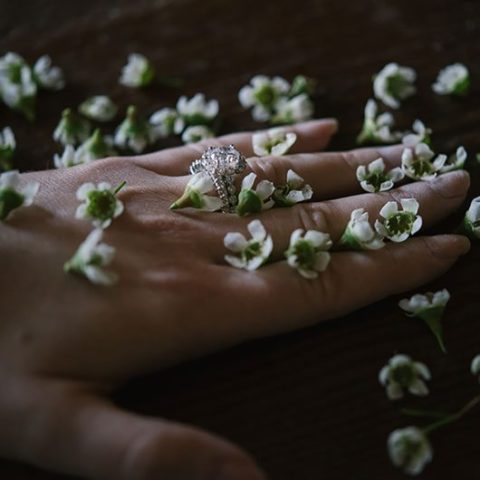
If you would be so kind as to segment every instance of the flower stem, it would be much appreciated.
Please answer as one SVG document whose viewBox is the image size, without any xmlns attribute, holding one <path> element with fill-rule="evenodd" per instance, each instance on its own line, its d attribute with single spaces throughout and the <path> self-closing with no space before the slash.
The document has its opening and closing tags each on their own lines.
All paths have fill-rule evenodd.
<svg viewBox="0 0 480 480">
<path fill-rule="evenodd" d="M 113 192 L 114 196 L 115 195 L 128 183 L 126 181 L 122 181 L 115 189 Z"/>
<path fill-rule="evenodd" d="M 443 419 L 450 416 L 450 414 L 445 412 L 431 412 L 422 410 L 412 409 L 411 409 L 406 408 L 401 410 L 401 414 L 414 417 L 423 417 L 428 418 Z"/>
</svg>

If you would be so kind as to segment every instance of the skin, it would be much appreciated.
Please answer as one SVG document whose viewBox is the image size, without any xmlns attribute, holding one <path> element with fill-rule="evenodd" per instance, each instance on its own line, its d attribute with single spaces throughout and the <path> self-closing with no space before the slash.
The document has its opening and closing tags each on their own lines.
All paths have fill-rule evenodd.
<svg viewBox="0 0 480 480">
<path fill-rule="evenodd" d="M 314 281 L 305 280 L 282 259 L 293 229 L 315 229 L 330 233 L 334 241 L 339 239 L 354 208 L 365 207 L 373 221 L 386 201 L 416 196 L 426 228 L 460 208 L 469 187 L 469 175 L 463 171 L 447 174 L 432 182 L 411 183 L 382 194 L 363 194 L 355 177 L 356 167 L 382 156 L 389 168 L 400 164 L 401 146 L 320 154 L 337 128 L 335 120 L 322 120 L 294 126 L 298 138 L 290 154 L 283 157 L 252 158 L 251 133 L 234 134 L 201 144 L 177 148 L 142 156 L 105 159 L 74 168 L 25 174 L 24 179 L 40 181 L 41 187 L 33 207 L 17 209 L 0 227 L 1 289 L 4 300 L 0 304 L 0 454 L 52 470 L 94 479 L 257 480 L 266 478 L 250 456 L 229 442 L 203 431 L 163 419 L 143 417 L 119 409 L 109 401 L 109 394 L 132 377 L 167 367 L 181 361 L 260 337 L 285 332 L 334 318 L 388 296 L 416 288 L 447 271 L 469 248 L 468 239 L 455 235 L 419 236 L 401 244 L 390 243 L 381 251 L 333 253 L 329 268 Z M 171 212 L 168 207 L 184 191 L 188 166 L 208 145 L 232 143 L 248 157 L 249 170 L 276 183 L 284 183 L 289 167 L 306 179 L 316 193 L 311 202 L 288 208 L 270 210 L 250 218 L 185 210 Z M 94 286 L 82 278 L 64 274 L 61 268 L 92 228 L 89 222 L 73 218 L 78 205 L 74 191 L 85 182 L 109 181 L 113 186 L 125 180 L 129 183 L 119 194 L 126 210 L 107 230 L 103 240 L 116 248 L 117 256 L 111 267 L 121 278 L 115 287 Z M 271 263 L 255 272 L 238 271 L 224 263 L 223 237 L 230 231 L 244 232 L 251 218 L 260 218 L 276 244 Z"/>
</svg>

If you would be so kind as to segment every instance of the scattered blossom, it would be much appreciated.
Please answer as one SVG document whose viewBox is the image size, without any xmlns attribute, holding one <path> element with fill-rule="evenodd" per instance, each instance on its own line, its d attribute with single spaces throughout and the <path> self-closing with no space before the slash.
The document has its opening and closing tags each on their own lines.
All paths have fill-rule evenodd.
<svg viewBox="0 0 480 480">
<path fill-rule="evenodd" d="M 88 138 L 91 128 L 89 122 L 79 117 L 69 108 L 62 111 L 62 117 L 53 134 L 54 140 L 64 145 L 76 145 L 82 143 Z"/>
<path fill-rule="evenodd" d="M 10 127 L 5 127 L 0 133 L 0 168 L 4 170 L 10 170 L 12 167 L 11 160 L 15 151 L 16 147 L 16 142 L 14 134 Z"/>
<path fill-rule="evenodd" d="M 276 205 L 282 207 L 290 207 L 301 202 L 310 200 L 313 195 L 313 190 L 311 186 L 305 183 L 305 180 L 290 168 L 287 172 L 286 185 L 277 186 L 273 194 L 273 199 Z"/>
<path fill-rule="evenodd" d="M 426 434 L 420 429 L 414 426 L 410 426 L 405 428 L 395 430 L 389 435 L 387 443 L 388 452 L 392 462 L 395 466 L 401 468 L 406 473 L 410 475 L 416 475 L 420 474 L 428 463 L 430 463 L 433 457 L 433 450 Z"/>
<path fill-rule="evenodd" d="M 419 231 L 422 225 L 422 217 L 418 215 L 419 204 L 415 198 L 410 198 L 399 201 L 403 210 L 399 210 L 397 202 L 387 202 L 381 210 L 380 215 L 384 221 L 376 220 L 375 224 L 375 228 L 380 235 L 394 242 L 402 242 L 406 240 L 412 235 Z"/>
<path fill-rule="evenodd" d="M 150 117 L 149 121 L 156 138 L 166 138 L 173 134 L 181 134 L 185 127 L 185 122 L 181 115 L 177 111 L 176 109 L 170 108 L 164 108 L 153 113 Z"/>
<path fill-rule="evenodd" d="M 426 396 L 429 392 L 425 381 L 431 380 L 431 375 L 427 366 L 423 363 L 412 360 L 409 356 L 402 354 L 397 354 L 390 359 L 387 365 L 382 368 L 379 373 L 379 382 L 386 387 L 386 394 L 390 400 L 397 400 L 403 398 L 404 394 L 404 389 L 413 395 L 420 396 Z"/>
<path fill-rule="evenodd" d="M 378 158 L 366 166 L 362 165 L 358 166 L 356 172 L 357 179 L 364 190 L 371 193 L 387 191 L 393 188 L 395 183 L 399 182 L 404 178 L 404 174 L 401 168 L 399 167 L 394 168 L 387 172 L 383 158 Z"/>
<path fill-rule="evenodd" d="M 112 272 L 107 271 L 102 268 L 110 265 L 114 258 L 115 254 L 115 249 L 107 244 L 101 242 L 103 235 L 103 229 L 95 229 L 90 233 L 86 239 L 80 246 L 72 258 L 65 263 L 64 268 L 64 272 L 77 274 L 87 279 L 92 283 L 104 286 L 110 286 L 116 283 L 118 279 L 117 275 Z"/>
<path fill-rule="evenodd" d="M 138 88 L 147 86 L 152 82 L 155 76 L 155 72 L 153 67 L 149 60 L 144 55 L 137 53 L 133 53 L 128 56 L 128 62 L 122 69 L 121 75 L 119 81 L 122 85 L 133 88 Z"/>
<path fill-rule="evenodd" d="M 422 143 L 430 145 L 431 139 L 432 130 L 426 127 L 422 121 L 417 119 L 414 122 L 412 126 L 412 133 L 408 133 L 403 136 L 402 140 L 403 146 L 410 148 L 415 148 L 415 146 Z"/>
<path fill-rule="evenodd" d="M 206 139 L 211 138 L 215 136 L 213 131 L 208 127 L 204 125 L 196 125 L 194 126 L 190 126 L 185 129 L 181 137 L 183 142 L 187 144 L 199 142 Z"/>
<path fill-rule="evenodd" d="M 38 85 L 43 88 L 49 90 L 54 90 L 54 91 L 63 89 L 65 85 L 64 73 L 60 67 L 52 65 L 52 60 L 49 55 L 44 55 L 37 60 L 33 67 L 33 76 Z"/>
<path fill-rule="evenodd" d="M 426 143 L 419 143 L 413 147 L 404 149 L 402 155 L 402 168 L 405 175 L 414 180 L 430 181 L 436 178 L 437 176 L 442 170 L 447 160 L 447 156 L 442 154 L 438 155 L 433 161 L 435 154 Z"/>
<path fill-rule="evenodd" d="M 244 177 L 241 186 L 241 190 L 238 197 L 238 203 L 236 209 L 237 215 L 244 216 L 253 213 L 257 213 L 263 210 L 273 208 L 274 202 L 271 197 L 275 189 L 274 185 L 271 181 L 263 180 L 258 183 L 256 189 L 253 188 L 257 175 L 253 172 Z"/>
<path fill-rule="evenodd" d="M 383 237 L 376 232 L 369 222 L 369 214 L 363 208 L 359 208 L 352 211 L 349 222 L 340 240 L 341 245 L 346 248 L 356 250 L 376 250 L 384 247 Z"/>
<path fill-rule="evenodd" d="M 255 155 L 260 156 L 266 156 L 271 155 L 278 156 L 285 155 L 290 149 L 297 139 L 297 135 L 293 132 L 289 132 L 283 128 L 279 127 L 277 128 L 273 128 L 266 131 L 258 132 L 254 133 L 252 137 L 252 145 Z"/>
<path fill-rule="evenodd" d="M 459 170 L 463 169 L 468 156 L 467 152 L 463 146 L 459 146 L 454 154 L 450 155 L 445 162 L 443 166 L 440 170 L 441 173 L 445 173 L 450 172 L 455 170 Z"/>
<path fill-rule="evenodd" d="M 464 227 L 467 233 L 473 238 L 480 239 L 480 196 L 473 199 L 465 215 L 464 220 Z"/>
<path fill-rule="evenodd" d="M 150 126 L 147 121 L 141 118 L 138 114 L 136 107 L 132 105 L 128 107 L 126 117 L 124 120 L 116 130 L 114 138 L 114 143 L 118 148 L 130 150 L 138 154 L 143 152 L 155 139 Z"/>
<path fill-rule="evenodd" d="M 302 122 L 309 120 L 313 117 L 314 107 L 312 100 L 305 94 L 301 94 L 291 98 L 281 98 L 276 105 L 276 113 L 272 119 L 272 123 L 279 124 L 290 124 Z"/>
<path fill-rule="evenodd" d="M 86 219 L 92 222 L 94 227 L 105 229 L 111 224 L 112 220 L 122 214 L 124 210 L 123 203 L 117 197 L 118 192 L 125 186 L 126 182 L 123 182 L 114 189 L 109 182 L 100 182 L 96 187 L 94 183 L 88 182 L 80 186 L 76 194 L 77 199 L 83 202 L 78 206 L 75 216 L 79 219 Z"/>
<path fill-rule="evenodd" d="M 26 207 L 32 205 L 34 199 L 39 189 L 39 183 L 35 181 L 29 182 L 22 186 L 21 185 L 21 178 L 19 172 L 15 170 L 11 170 L 0 175 L 0 220 L 2 221 L 6 219 L 10 213 L 13 210 L 23 206 Z"/>
<path fill-rule="evenodd" d="M 455 63 L 444 68 L 439 73 L 435 83 L 431 86 L 434 92 L 440 95 L 462 95 L 468 92 L 470 85 L 470 79 L 469 72 L 466 66 L 460 63 Z"/>
<path fill-rule="evenodd" d="M 395 123 L 393 115 L 388 111 L 378 115 L 378 106 L 374 99 L 369 99 L 365 107 L 364 114 L 364 123 L 361 131 L 357 138 L 357 144 L 373 143 L 377 144 L 388 143 L 393 143 L 397 141 L 402 137 L 400 132 L 391 131 Z"/>
<path fill-rule="evenodd" d="M 191 176 L 181 197 L 174 202 L 170 207 L 172 210 L 190 207 L 204 211 L 214 212 L 222 209 L 223 203 L 221 199 L 216 196 L 206 195 L 215 190 L 214 184 L 212 178 L 205 172 L 199 172 Z"/>
<path fill-rule="evenodd" d="M 115 117 L 118 111 L 118 107 L 116 105 L 108 96 L 102 95 L 98 95 L 87 98 L 84 102 L 82 102 L 78 109 L 81 114 L 92 120 L 102 122 L 109 122 Z"/>
<path fill-rule="evenodd" d="M 400 101 L 405 99 L 415 94 L 416 90 L 414 83 L 416 79 L 416 72 L 412 68 L 401 66 L 396 63 L 389 63 L 374 77 L 373 86 L 375 97 L 380 100 L 386 105 L 392 108 L 396 109 L 400 107 Z"/>
<path fill-rule="evenodd" d="M 271 236 L 267 234 L 264 225 L 258 220 L 254 220 L 248 224 L 247 228 L 251 236 L 251 240 L 247 240 L 244 235 L 238 232 L 231 232 L 226 235 L 224 239 L 224 244 L 226 248 L 236 255 L 225 254 L 225 261 L 233 267 L 252 271 L 257 269 L 267 262 L 273 249 L 273 242 Z"/>
<path fill-rule="evenodd" d="M 330 262 L 331 256 L 328 250 L 331 248 L 332 244 L 329 234 L 313 230 L 309 230 L 305 233 L 303 229 L 297 229 L 291 234 L 289 247 L 285 254 L 289 266 L 296 269 L 305 279 L 314 279 L 318 277 L 318 273 L 325 271 Z"/>
<path fill-rule="evenodd" d="M 189 126 L 204 125 L 211 125 L 218 115 L 219 111 L 219 104 L 217 100 L 213 99 L 207 101 L 204 94 L 198 93 L 191 98 L 184 96 L 182 96 L 178 99 L 176 107 L 178 113 L 182 118 L 185 124 Z"/>
</svg>

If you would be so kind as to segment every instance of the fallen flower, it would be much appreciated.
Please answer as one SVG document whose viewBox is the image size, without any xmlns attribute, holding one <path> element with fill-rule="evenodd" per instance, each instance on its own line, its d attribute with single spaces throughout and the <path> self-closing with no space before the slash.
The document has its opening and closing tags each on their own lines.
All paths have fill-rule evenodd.
<svg viewBox="0 0 480 480">
<path fill-rule="evenodd" d="M 102 122 L 109 122 L 116 116 L 118 109 L 116 105 L 108 96 L 102 95 L 98 95 L 87 98 L 84 102 L 82 102 L 78 108 L 79 112 L 86 117 L 92 120 Z"/>
<path fill-rule="evenodd" d="M 0 175 L 0 221 L 4 221 L 12 211 L 22 206 L 27 207 L 31 205 L 39 189 L 40 184 L 37 182 L 29 182 L 23 186 L 21 186 L 21 178 L 19 172 L 15 170 L 11 170 Z"/>
<path fill-rule="evenodd" d="M 435 179 L 444 166 L 448 156 L 442 154 L 433 159 L 435 155 L 428 145 L 424 143 L 419 143 L 413 147 L 404 149 L 402 155 L 402 168 L 405 175 L 414 180 L 430 181 Z"/>
<path fill-rule="evenodd" d="M 439 73 L 435 83 L 431 86 L 434 92 L 440 95 L 463 95 L 468 92 L 470 85 L 470 78 L 468 69 L 464 64 L 456 63 L 443 68 Z"/>
<path fill-rule="evenodd" d="M 271 155 L 278 156 L 285 155 L 296 141 L 297 137 L 296 133 L 288 131 L 281 127 L 273 128 L 266 131 L 258 132 L 254 133 L 252 137 L 252 145 L 255 155 L 260 156 L 266 156 Z"/>
<path fill-rule="evenodd" d="M 383 158 L 378 158 L 366 166 L 362 165 L 358 166 L 356 172 L 357 179 L 360 183 L 361 187 L 366 191 L 372 193 L 387 191 L 393 188 L 395 184 L 404 178 L 403 170 L 399 167 L 394 168 L 387 172 Z"/>
<path fill-rule="evenodd" d="M 64 145 L 74 145 L 74 146 L 83 142 L 88 138 L 91 128 L 89 122 L 79 117 L 69 108 L 63 110 L 62 117 L 53 134 L 54 140 Z"/>
<path fill-rule="evenodd" d="M 400 101 L 405 99 L 415 94 L 416 90 L 414 83 L 416 79 L 416 72 L 412 68 L 401 66 L 396 63 L 389 63 L 374 77 L 373 86 L 375 96 L 389 107 L 396 109 L 400 107 Z"/>
<path fill-rule="evenodd" d="M 273 194 L 273 199 L 276 205 L 282 207 L 290 207 L 301 202 L 310 200 L 313 195 L 313 190 L 311 186 L 305 183 L 305 180 L 295 172 L 290 169 L 287 172 L 286 185 L 277 186 Z"/>
<path fill-rule="evenodd" d="M 0 168 L 5 171 L 9 170 L 13 167 L 11 161 L 16 148 L 16 142 L 14 134 L 10 127 L 5 127 L 0 133 Z"/>
<path fill-rule="evenodd" d="M 415 198 L 408 198 L 400 201 L 403 211 L 398 210 L 398 202 L 387 202 L 381 210 L 380 214 L 383 218 L 383 222 L 377 219 L 375 223 L 375 228 L 380 235 L 389 239 L 394 242 L 402 242 L 406 240 L 412 235 L 419 231 L 422 225 L 422 217 L 418 215 L 419 204 Z"/>
<path fill-rule="evenodd" d="M 264 210 L 270 209 L 274 206 L 274 202 L 271 197 L 275 189 L 275 187 L 273 183 L 267 180 L 260 181 L 255 190 L 253 188 L 257 175 L 252 172 L 243 178 L 238 198 L 238 203 L 236 209 L 238 215 L 243 216 L 254 213 L 258 213 Z"/>
<path fill-rule="evenodd" d="M 136 88 L 144 87 L 150 84 L 153 80 L 155 76 L 155 72 L 153 67 L 149 60 L 144 55 L 137 53 L 133 53 L 128 56 L 128 62 L 122 69 L 121 75 L 119 81 L 119 83 L 127 87 Z"/>
<path fill-rule="evenodd" d="M 385 245 L 382 236 L 378 234 L 370 224 L 369 219 L 369 214 L 363 208 L 359 208 L 352 211 L 349 222 L 340 240 L 340 244 L 344 249 L 361 250 L 376 250 L 384 247 Z"/>
<path fill-rule="evenodd" d="M 392 131 L 395 123 L 393 115 L 389 112 L 385 112 L 381 114 L 377 115 L 378 111 L 377 103 L 373 99 L 369 99 L 365 107 L 364 114 L 364 121 L 362 130 L 357 137 L 357 144 L 374 143 L 374 144 L 393 143 L 400 139 L 402 135 L 401 133 Z"/>
<path fill-rule="evenodd" d="M 192 176 L 186 186 L 184 192 L 181 197 L 174 202 L 169 208 L 173 210 L 190 207 L 203 211 L 214 212 L 222 209 L 223 203 L 221 199 L 216 196 L 206 195 L 215 189 L 212 178 L 205 172 L 200 172 L 193 175 Z"/>
</svg>

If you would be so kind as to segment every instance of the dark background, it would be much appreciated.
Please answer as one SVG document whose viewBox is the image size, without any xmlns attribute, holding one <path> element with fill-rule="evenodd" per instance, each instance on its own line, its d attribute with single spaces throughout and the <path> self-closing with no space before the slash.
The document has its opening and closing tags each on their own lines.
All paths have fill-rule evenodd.
<svg viewBox="0 0 480 480">
<path fill-rule="evenodd" d="M 476 0 L 404 0 L 332 1 L 244 0 L 85 1 L 80 2 L 0 0 L 0 54 L 13 49 L 31 61 L 48 52 L 66 73 L 67 87 L 60 93 L 40 93 L 37 122 L 32 125 L 0 106 L 0 127 L 12 125 L 19 144 L 17 163 L 21 169 L 40 169 L 51 165 L 56 146 L 50 136 L 64 107 L 75 106 L 91 94 L 109 93 L 123 108 L 135 102 L 146 115 L 163 106 L 173 106 L 180 93 L 193 94 L 200 91 L 220 100 L 224 132 L 258 127 L 238 104 L 236 93 L 255 73 L 279 74 L 291 80 L 295 74 L 307 74 L 320 81 L 315 101 L 317 116 L 338 116 L 341 127 L 331 149 L 351 148 L 362 123 L 364 104 L 371 94 L 371 76 L 390 60 L 414 67 L 419 72 L 418 94 L 395 115 L 404 130 L 418 117 L 434 129 L 434 145 L 438 151 L 450 152 L 463 143 L 471 155 L 469 167 L 473 180 L 470 198 L 480 194 L 480 171 L 473 159 L 479 147 L 480 101 L 480 2 Z M 226 436 L 251 451 L 274 480 L 354 479 L 359 480 L 391 480 L 406 478 L 391 466 L 384 447 L 389 431 L 412 422 L 400 414 L 401 406 L 454 411 L 480 392 L 480 384 L 468 373 L 471 358 L 480 351 L 479 323 L 479 270 L 480 250 L 477 245 L 452 271 L 424 290 L 447 287 L 453 295 L 445 317 L 447 355 L 441 354 L 423 323 L 404 317 L 397 305 L 398 298 L 391 298 L 337 320 L 288 335 L 259 341 L 173 368 L 127 386 L 118 396 L 119 403 L 137 411 L 191 423 Z M 432 435 L 435 457 L 421 478 L 467 480 L 480 478 L 479 453 L 480 408 L 460 421 Z M 394 404 L 388 401 L 376 378 L 379 370 L 394 352 L 406 353 L 428 364 L 432 371 L 431 395 L 425 399 L 410 398 Z M 179 76 L 186 81 L 181 92 L 155 85 L 141 92 L 118 86 L 117 77 L 129 51 L 147 54 L 161 74 Z M 455 61 L 465 62 L 471 70 L 473 85 L 470 95 L 463 100 L 436 96 L 429 88 L 440 68 Z M 1 479 L 52 479 L 60 477 L 4 461 L 0 463 Z M 462 212 L 437 229 L 448 232 L 461 218 Z"/>
</svg>

